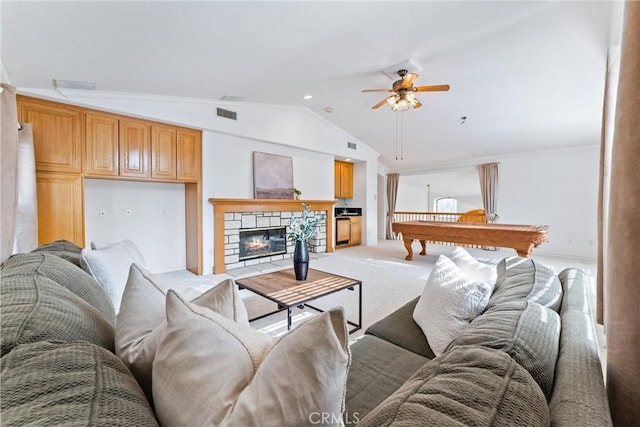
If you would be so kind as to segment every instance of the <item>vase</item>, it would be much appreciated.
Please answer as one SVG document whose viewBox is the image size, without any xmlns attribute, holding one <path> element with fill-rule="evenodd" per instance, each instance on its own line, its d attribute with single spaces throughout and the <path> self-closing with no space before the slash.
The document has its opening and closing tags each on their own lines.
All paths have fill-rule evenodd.
<svg viewBox="0 0 640 427">
<path fill-rule="evenodd" d="M 306 280 L 308 269 L 309 262 L 308 241 L 296 240 L 293 257 L 294 268 L 296 280 L 300 280 L 301 281 Z"/>
</svg>

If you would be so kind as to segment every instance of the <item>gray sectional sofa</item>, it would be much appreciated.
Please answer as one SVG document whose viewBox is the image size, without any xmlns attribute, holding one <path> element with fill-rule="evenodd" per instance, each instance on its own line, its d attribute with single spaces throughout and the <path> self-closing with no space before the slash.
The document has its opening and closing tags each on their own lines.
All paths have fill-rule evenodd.
<svg viewBox="0 0 640 427">
<path fill-rule="evenodd" d="M 352 358 L 347 384 L 345 424 L 367 426 L 402 425 L 447 426 L 451 425 L 536 426 L 540 425 L 589 426 L 606 426 L 611 424 L 583 271 L 570 269 L 555 277 L 531 260 L 508 258 L 498 265 L 499 278 L 486 310 L 436 358 L 423 333 L 411 316 L 417 300 L 412 301 L 372 326 L 351 346 Z M 44 425 L 120 425 L 157 426 L 154 412 L 134 377 L 114 353 L 114 309 L 103 289 L 92 277 L 79 268 L 80 247 L 60 240 L 30 253 L 13 256 L 3 264 L 0 272 L 1 372 L 1 421 L 3 426 Z"/>
<path fill-rule="evenodd" d="M 584 271 L 576 269 L 566 269 L 556 276 L 550 270 L 530 259 L 515 257 L 502 260 L 498 265 L 498 279 L 486 309 L 436 358 L 423 332 L 412 318 L 418 299 L 411 301 L 371 327 L 351 346 L 352 360 L 347 384 L 345 424 L 363 426 L 413 425 L 436 426 L 482 425 L 501 426 L 612 426 L 598 350 Z"/>
<path fill-rule="evenodd" d="M 98 282 L 79 267 L 80 248 L 66 241 L 60 241 L 41 247 L 31 253 L 14 255 L 3 264 L 0 273 L 1 369 L 2 388 L 0 395 L 2 426 L 158 426 L 154 413 L 139 385 L 124 364 L 114 353 L 114 336 L 115 312 L 111 302 Z"/>
</svg>

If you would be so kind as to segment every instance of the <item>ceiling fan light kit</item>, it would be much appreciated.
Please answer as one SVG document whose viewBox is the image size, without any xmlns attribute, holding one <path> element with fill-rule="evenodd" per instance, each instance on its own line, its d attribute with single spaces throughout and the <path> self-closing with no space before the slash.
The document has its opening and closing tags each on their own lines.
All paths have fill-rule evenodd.
<svg viewBox="0 0 640 427">
<path fill-rule="evenodd" d="M 391 89 L 366 89 L 361 92 L 393 92 L 395 93 L 373 106 L 372 109 L 376 109 L 387 103 L 394 112 L 400 111 L 404 111 L 410 108 L 419 108 L 423 104 L 415 97 L 414 92 L 423 92 L 446 91 L 450 89 L 450 85 L 413 86 L 414 81 L 418 78 L 418 73 L 409 73 L 407 69 L 401 69 L 396 72 L 401 78 L 394 82 Z"/>
</svg>

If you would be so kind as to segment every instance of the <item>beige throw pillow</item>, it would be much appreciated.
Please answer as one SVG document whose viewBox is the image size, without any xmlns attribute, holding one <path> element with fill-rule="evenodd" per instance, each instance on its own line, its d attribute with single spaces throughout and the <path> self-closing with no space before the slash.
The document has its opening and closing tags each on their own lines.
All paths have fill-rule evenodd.
<svg viewBox="0 0 640 427">
<path fill-rule="evenodd" d="M 491 287 L 486 283 L 470 277 L 466 274 L 447 257 L 442 254 L 437 260 L 435 265 L 428 278 L 422 294 L 413 312 L 413 317 L 424 333 L 431 348 L 436 356 L 442 354 L 450 342 L 454 339 L 468 326 L 469 322 L 484 311 L 491 293 Z"/>
<path fill-rule="evenodd" d="M 272 338 L 248 327 L 233 322 L 209 310 L 187 303 L 170 290 L 167 295 L 167 327 L 159 344 L 153 368 L 153 393 L 157 416 L 161 425 L 182 426 L 290 426 L 309 425 L 322 414 L 329 422 L 323 425 L 341 425 L 347 374 L 350 361 L 346 324 L 342 308 L 336 308 L 313 317 L 279 338 Z"/>
<path fill-rule="evenodd" d="M 116 354 L 121 358 L 131 371 L 151 401 L 151 372 L 158 342 L 166 326 L 165 304 L 166 292 L 173 285 L 133 263 L 130 269 L 129 275 L 122 299 L 122 303 L 117 318 L 115 337 Z M 193 303 L 210 309 L 233 321 L 248 325 L 248 317 L 246 309 L 239 295 L 238 289 L 233 280 L 226 280 L 192 300 Z"/>
</svg>

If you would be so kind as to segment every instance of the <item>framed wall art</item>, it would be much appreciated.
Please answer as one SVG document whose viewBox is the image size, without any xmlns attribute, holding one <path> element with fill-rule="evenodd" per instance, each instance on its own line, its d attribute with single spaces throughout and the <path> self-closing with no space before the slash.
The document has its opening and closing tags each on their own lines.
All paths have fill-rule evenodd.
<svg viewBox="0 0 640 427">
<path fill-rule="evenodd" d="M 294 199 L 293 184 L 293 158 L 291 157 L 260 152 L 253 152 L 254 199 Z"/>
</svg>

